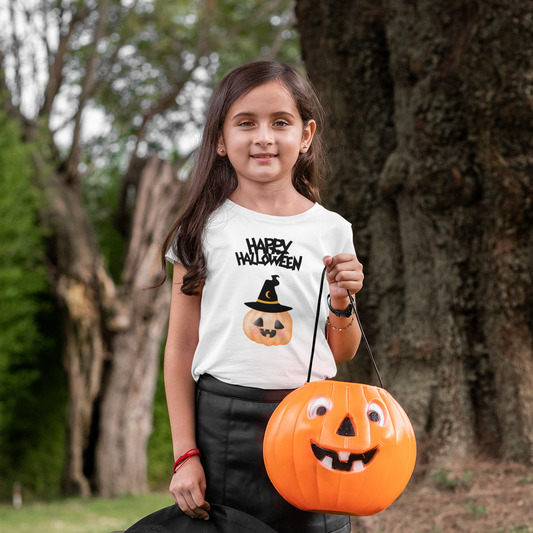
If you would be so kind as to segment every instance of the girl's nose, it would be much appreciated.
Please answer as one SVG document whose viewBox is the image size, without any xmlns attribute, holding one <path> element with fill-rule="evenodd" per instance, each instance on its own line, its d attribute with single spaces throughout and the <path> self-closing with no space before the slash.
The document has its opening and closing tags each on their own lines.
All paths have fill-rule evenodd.
<svg viewBox="0 0 533 533">
<path fill-rule="evenodd" d="M 273 140 L 271 132 L 268 126 L 265 125 L 258 128 L 256 137 L 254 143 L 261 146 L 265 146 L 273 144 Z"/>
</svg>

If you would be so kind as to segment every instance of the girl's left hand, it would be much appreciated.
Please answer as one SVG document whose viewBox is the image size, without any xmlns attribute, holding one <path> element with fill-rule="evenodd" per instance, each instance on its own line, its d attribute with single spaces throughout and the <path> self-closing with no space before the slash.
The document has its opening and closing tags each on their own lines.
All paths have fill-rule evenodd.
<svg viewBox="0 0 533 533">
<path fill-rule="evenodd" d="M 341 253 L 332 257 L 327 255 L 323 259 L 324 265 L 327 266 L 326 278 L 329 284 L 329 290 L 332 301 L 335 300 L 347 299 L 346 289 L 352 294 L 359 292 L 362 288 L 364 278 L 362 265 L 354 254 Z"/>
</svg>

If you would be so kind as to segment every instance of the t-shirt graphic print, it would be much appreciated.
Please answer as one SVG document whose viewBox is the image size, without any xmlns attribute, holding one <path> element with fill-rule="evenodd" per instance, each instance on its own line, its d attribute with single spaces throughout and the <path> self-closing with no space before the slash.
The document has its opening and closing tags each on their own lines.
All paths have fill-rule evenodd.
<svg viewBox="0 0 533 533">
<path fill-rule="evenodd" d="M 289 311 L 293 308 L 288 306 L 280 304 L 275 287 L 280 284 L 279 275 L 272 275 L 270 280 L 266 280 L 256 301 L 245 303 L 251 310 L 244 316 L 243 327 L 244 332 L 249 339 L 257 343 L 267 346 L 276 346 L 285 345 L 291 342 L 293 322 Z"/>
</svg>

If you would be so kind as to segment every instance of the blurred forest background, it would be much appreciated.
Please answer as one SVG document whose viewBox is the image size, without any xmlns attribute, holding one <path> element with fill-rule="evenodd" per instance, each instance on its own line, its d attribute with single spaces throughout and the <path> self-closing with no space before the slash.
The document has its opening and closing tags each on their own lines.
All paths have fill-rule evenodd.
<svg viewBox="0 0 533 533">
<path fill-rule="evenodd" d="M 159 260 L 157 249 L 179 208 L 180 191 L 187 178 L 187 162 L 199 139 L 206 105 L 213 85 L 228 71 L 243 63 L 264 57 L 299 63 L 300 53 L 292 6 L 288 0 L 256 1 L 173 0 L 19 1 L 0 2 L 0 215 L 0 497 L 9 498 L 14 481 L 21 481 L 25 497 L 99 493 L 107 495 L 141 491 L 168 483 L 168 467 L 173 461 L 159 362 L 168 311 L 169 289 L 143 290 L 154 282 Z M 148 444 L 149 467 L 144 455 Z"/>
<path fill-rule="evenodd" d="M 264 57 L 294 63 L 310 75 L 329 113 L 331 123 L 324 125 L 332 163 L 323 202 L 353 222 L 355 245 L 366 272 L 365 289 L 357 299 L 387 387 L 413 420 L 419 448 L 417 476 L 441 471 L 460 460 L 514 461 L 528 466 L 533 459 L 533 1 L 508 0 L 352 0 L 197 0 L 91 0 L 65 1 L 1 0 L 0 11 L 0 498 L 10 497 L 13 481 L 20 481 L 28 496 L 44 497 L 72 494 L 112 496 L 166 485 L 172 454 L 159 364 L 169 302 L 169 287 L 146 291 L 158 269 L 158 247 L 179 208 L 211 88 L 227 71 L 245 62 Z M 374 380 L 363 352 L 340 370 L 339 378 L 368 382 Z"/>
</svg>

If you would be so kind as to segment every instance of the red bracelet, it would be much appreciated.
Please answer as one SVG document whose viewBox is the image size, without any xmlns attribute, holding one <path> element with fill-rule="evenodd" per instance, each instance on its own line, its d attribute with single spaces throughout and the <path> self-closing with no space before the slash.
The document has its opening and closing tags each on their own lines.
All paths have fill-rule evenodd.
<svg viewBox="0 0 533 533">
<path fill-rule="evenodd" d="M 196 455 L 198 455 L 201 459 L 201 454 L 199 450 L 196 448 L 192 449 L 191 449 L 177 459 L 174 464 L 173 474 L 175 474 L 180 467 L 184 465 L 186 461 L 192 457 Z"/>
</svg>

